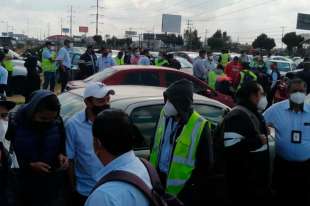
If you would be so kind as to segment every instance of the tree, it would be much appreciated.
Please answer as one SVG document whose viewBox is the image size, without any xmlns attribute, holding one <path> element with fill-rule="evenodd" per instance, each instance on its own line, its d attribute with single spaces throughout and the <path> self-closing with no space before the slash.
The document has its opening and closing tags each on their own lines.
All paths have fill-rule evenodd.
<svg viewBox="0 0 310 206">
<path fill-rule="evenodd" d="M 258 49 L 256 48 L 265 49 L 269 51 L 276 46 L 275 41 L 273 38 L 269 38 L 266 34 L 262 33 L 264 34 L 259 35 L 253 42 L 252 44 L 253 48 Z"/>
<path fill-rule="evenodd" d="M 211 48 L 213 50 L 221 50 L 227 48 L 231 46 L 231 37 L 227 35 L 227 32 L 222 32 L 221 30 L 217 30 L 213 35 L 212 37 L 208 39 L 208 44 Z"/>
<path fill-rule="evenodd" d="M 301 36 L 296 34 L 296 32 L 292 32 L 285 34 L 286 35 L 282 38 L 282 42 L 287 45 L 287 47 L 289 54 L 291 54 L 293 50 L 294 47 L 298 47 L 300 44 L 304 39 L 305 38 Z"/>
<path fill-rule="evenodd" d="M 200 37 L 198 37 L 198 31 L 196 30 L 192 31 L 190 30 L 186 30 L 184 34 L 184 37 L 186 44 L 187 49 L 197 50 L 202 48 L 202 43 L 200 39 L 202 38 Z"/>
</svg>

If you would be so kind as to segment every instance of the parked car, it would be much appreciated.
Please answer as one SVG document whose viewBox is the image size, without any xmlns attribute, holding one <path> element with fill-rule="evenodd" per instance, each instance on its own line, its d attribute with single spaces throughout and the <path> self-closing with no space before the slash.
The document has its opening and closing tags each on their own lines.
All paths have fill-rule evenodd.
<svg viewBox="0 0 310 206">
<path fill-rule="evenodd" d="M 182 57 L 189 61 L 191 63 L 193 63 L 195 59 L 199 56 L 199 53 L 197 52 L 181 51 L 177 51 L 179 52 L 170 52 L 167 54 L 174 54 L 174 56 L 177 56 Z"/>
<path fill-rule="evenodd" d="M 111 107 L 124 110 L 130 117 L 130 119 L 134 125 L 135 129 L 135 149 L 137 153 L 144 157 L 148 157 L 152 137 L 155 132 L 157 122 L 161 111 L 164 105 L 163 93 L 165 89 L 159 87 L 137 86 L 127 86 L 109 86 L 109 89 L 113 89 L 115 91 L 115 95 L 111 97 Z M 231 109 L 220 102 L 195 94 L 194 97 L 194 109 L 215 125 L 221 122 L 224 116 Z M 83 99 L 84 88 L 73 90 L 67 92 L 60 95 L 59 98 L 61 105 L 61 115 L 65 121 L 67 120 L 76 113 L 85 109 L 85 105 Z"/>
<path fill-rule="evenodd" d="M 168 87 L 172 83 L 176 81 L 184 78 L 189 80 L 193 82 L 194 86 L 195 92 L 202 95 L 219 101 L 231 107 L 234 106 L 234 102 L 231 96 L 225 95 L 214 90 L 209 87 L 206 82 L 200 80 L 193 76 L 177 70 L 169 68 L 163 67 L 148 66 L 134 65 L 124 65 L 122 66 L 116 66 L 108 68 L 101 72 L 95 74 L 84 80 L 78 81 L 72 81 L 68 83 L 66 89 L 69 90 L 86 87 L 84 86 L 89 82 L 94 82 L 99 81 L 104 83 L 108 85 L 142 85 L 149 86 Z"/>
<path fill-rule="evenodd" d="M 294 61 L 291 59 L 287 57 L 281 56 L 271 56 L 270 60 L 276 60 L 289 62 L 293 63 Z"/>
<path fill-rule="evenodd" d="M 266 60 L 266 65 L 269 72 L 271 72 L 271 68 L 269 67 L 274 63 L 276 63 L 280 73 L 283 76 L 285 76 L 287 73 L 292 72 L 297 69 L 296 68 L 296 67 L 295 63 L 286 61 L 278 60 L 268 60 L 267 62 Z"/>
<path fill-rule="evenodd" d="M 191 63 L 186 59 L 182 57 L 176 56 L 175 55 L 175 59 L 180 62 L 181 66 L 181 71 L 191 75 L 193 75 L 193 64 Z"/>
</svg>

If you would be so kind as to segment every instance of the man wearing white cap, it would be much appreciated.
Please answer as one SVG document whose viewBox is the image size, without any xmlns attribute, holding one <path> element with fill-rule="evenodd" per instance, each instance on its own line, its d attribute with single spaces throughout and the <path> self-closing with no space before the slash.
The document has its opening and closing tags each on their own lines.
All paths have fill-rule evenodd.
<svg viewBox="0 0 310 206">
<path fill-rule="evenodd" d="M 74 189 L 74 206 L 83 206 L 86 200 L 96 183 L 95 175 L 103 166 L 101 162 L 94 152 L 93 147 L 92 125 L 97 115 L 102 111 L 110 107 L 110 95 L 114 95 L 114 91 L 109 89 L 103 84 L 99 82 L 93 82 L 86 86 L 84 93 L 84 101 L 86 105 L 86 109 L 76 114 L 68 120 L 66 127 L 67 138 L 66 143 L 66 147 L 67 155 L 70 160 L 71 165 L 70 170 L 72 189 Z"/>
</svg>

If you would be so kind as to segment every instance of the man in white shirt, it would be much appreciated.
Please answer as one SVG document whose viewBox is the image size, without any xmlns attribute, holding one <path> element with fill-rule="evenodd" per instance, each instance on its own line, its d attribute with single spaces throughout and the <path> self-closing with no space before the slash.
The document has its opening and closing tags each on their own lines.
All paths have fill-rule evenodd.
<svg viewBox="0 0 310 206">
<path fill-rule="evenodd" d="M 205 77 L 207 72 L 205 71 L 207 71 L 206 67 L 205 62 L 206 51 L 205 50 L 201 50 L 199 53 L 199 57 L 196 58 L 193 65 L 193 70 L 194 76 L 203 81 L 205 81 Z"/>
<path fill-rule="evenodd" d="M 106 69 L 107 68 L 117 65 L 116 64 L 114 60 L 110 55 L 109 57 L 109 53 L 108 49 L 104 48 L 101 49 L 102 55 L 102 56 L 98 58 L 98 59 L 96 64 L 99 72 L 100 72 Z"/>
<path fill-rule="evenodd" d="M 213 58 L 213 54 L 212 52 L 208 52 L 207 55 L 207 59 L 205 61 L 206 73 L 206 77 L 207 77 L 209 72 L 216 69 L 217 68 L 217 64 L 215 62 Z"/>
<path fill-rule="evenodd" d="M 151 64 L 150 59 L 148 56 L 149 56 L 149 52 L 148 50 L 144 50 L 141 54 L 140 58 L 138 62 L 139 65 L 149 65 Z"/>
<path fill-rule="evenodd" d="M 67 38 L 64 42 L 64 47 L 59 50 L 56 60 L 58 62 L 60 74 L 61 86 L 61 92 L 64 92 L 66 86 L 69 78 L 69 72 L 71 69 L 71 55 L 70 57 L 71 48 L 73 47 L 73 43 L 69 40 Z"/>
</svg>

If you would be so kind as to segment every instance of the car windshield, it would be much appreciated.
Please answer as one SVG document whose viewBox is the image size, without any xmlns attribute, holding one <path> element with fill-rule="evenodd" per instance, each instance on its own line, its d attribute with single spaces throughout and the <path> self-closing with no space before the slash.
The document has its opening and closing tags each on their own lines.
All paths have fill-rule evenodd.
<svg viewBox="0 0 310 206">
<path fill-rule="evenodd" d="M 108 68 L 106 69 L 105 70 L 95 74 L 91 76 L 84 80 L 84 82 L 90 82 L 90 81 L 94 82 L 101 81 L 109 77 L 118 71 L 113 68 Z"/>
<path fill-rule="evenodd" d="M 83 110 L 85 107 L 82 97 L 79 96 L 71 93 L 69 92 L 65 93 L 64 93 L 58 96 L 58 98 L 61 104 L 61 113 L 60 113 L 64 121 L 66 121 L 76 113 Z"/>
<path fill-rule="evenodd" d="M 290 64 L 288 63 L 283 62 L 279 62 L 277 63 L 278 67 L 278 70 L 281 72 L 289 72 L 291 68 L 290 69 Z"/>
<path fill-rule="evenodd" d="M 179 61 L 181 65 L 181 67 L 186 69 L 189 68 L 187 69 L 193 68 L 193 66 L 190 62 L 185 59 L 181 57 L 175 57 L 177 61 Z"/>
</svg>

